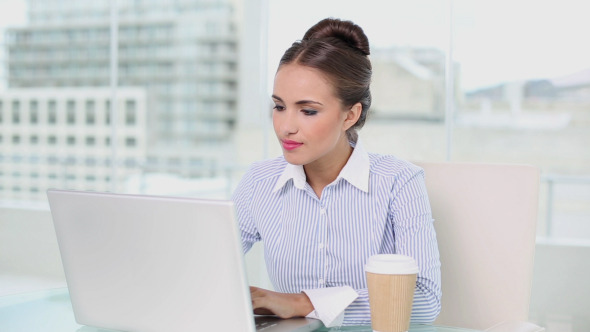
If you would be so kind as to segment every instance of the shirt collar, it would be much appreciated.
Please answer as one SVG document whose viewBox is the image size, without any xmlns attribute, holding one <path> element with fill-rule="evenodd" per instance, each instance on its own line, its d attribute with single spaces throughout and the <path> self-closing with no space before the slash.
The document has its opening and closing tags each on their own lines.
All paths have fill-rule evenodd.
<svg viewBox="0 0 590 332">
<path fill-rule="evenodd" d="M 337 181 L 341 178 L 347 181 L 354 186 L 365 192 L 369 192 L 369 181 L 370 165 L 369 156 L 367 152 L 363 147 L 359 138 L 355 144 L 350 144 L 354 146 L 353 151 L 346 164 L 341 171 L 336 180 Z M 276 192 L 282 188 L 292 178 L 295 187 L 302 190 L 305 188 L 306 180 L 306 176 L 302 165 L 295 165 L 287 163 L 281 175 L 277 180 L 272 192 Z"/>
</svg>

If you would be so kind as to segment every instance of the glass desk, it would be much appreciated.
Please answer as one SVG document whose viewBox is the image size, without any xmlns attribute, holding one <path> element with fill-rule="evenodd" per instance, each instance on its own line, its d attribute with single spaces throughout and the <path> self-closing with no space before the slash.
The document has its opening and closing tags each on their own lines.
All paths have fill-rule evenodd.
<svg viewBox="0 0 590 332">
<path fill-rule="evenodd" d="M 4 296 L 0 297 L 0 331 L 5 332 L 107 332 L 111 330 L 90 327 L 77 324 L 74 317 L 68 292 L 66 288 L 56 289 Z M 426 325 L 412 325 L 409 332 L 477 332 L 469 329 Z M 356 326 L 354 327 L 320 328 L 318 332 L 348 331 L 365 332 L 373 332 L 369 326 Z"/>
</svg>

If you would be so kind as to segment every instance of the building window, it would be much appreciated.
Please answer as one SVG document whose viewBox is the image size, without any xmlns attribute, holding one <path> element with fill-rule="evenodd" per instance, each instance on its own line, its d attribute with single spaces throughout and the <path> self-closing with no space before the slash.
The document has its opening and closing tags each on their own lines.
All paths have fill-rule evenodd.
<svg viewBox="0 0 590 332">
<path fill-rule="evenodd" d="M 110 124 L 111 106 L 111 105 L 110 101 L 106 101 L 105 106 L 106 113 L 105 116 L 105 122 L 108 126 Z"/>
<path fill-rule="evenodd" d="M 57 141 L 57 140 L 56 136 L 52 135 L 47 138 L 47 141 L 49 145 L 56 145 Z"/>
<path fill-rule="evenodd" d="M 51 155 L 47 157 L 47 161 L 50 165 L 54 165 L 60 163 L 60 162 L 59 158 L 54 155 Z"/>
<path fill-rule="evenodd" d="M 75 102 L 70 100 L 70 101 L 67 102 L 67 124 L 75 124 L 76 120 L 75 113 Z"/>
<path fill-rule="evenodd" d="M 12 104 L 12 120 L 13 124 L 17 124 L 20 123 L 20 102 L 18 101 L 13 101 Z"/>
<path fill-rule="evenodd" d="M 137 165 L 137 163 L 134 158 L 126 158 L 124 164 L 125 162 L 125 166 L 129 168 L 136 167 Z"/>
<path fill-rule="evenodd" d="M 91 125 L 95 123 L 95 103 L 96 102 L 88 100 L 90 101 L 86 101 L 86 124 Z"/>
<path fill-rule="evenodd" d="M 96 141 L 95 138 L 96 137 L 89 136 L 87 137 L 86 138 L 86 145 L 89 146 L 94 146 Z"/>
<path fill-rule="evenodd" d="M 47 106 L 48 112 L 48 121 L 46 121 L 50 124 L 56 124 L 57 120 L 57 112 L 56 101 L 52 100 L 48 102 L 48 108 Z"/>
<path fill-rule="evenodd" d="M 126 124 L 129 125 L 135 125 L 136 123 L 136 105 L 135 101 L 131 100 L 127 100 L 129 101 L 126 101 L 126 108 L 125 112 L 126 116 Z"/>
<path fill-rule="evenodd" d="M 18 145 L 20 142 L 20 136 L 17 135 L 13 135 L 12 138 L 12 143 L 16 145 Z"/>
<path fill-rule="evenodd" d="M 129 147 L 135 147 L 137 144 L 136 138 L 132 137 L 127 137 L 126 140 L 126 146 Z"/>
<path fill-rule="evenodd" d="M 31 101 L 29 105 L 29 108 L 30 116 L 29 120 L 31 124 L 37 124 L 38 122 L 38 102 L 36 101 Z"/>
<path fill-rule="evenodd" d="M 68 136 L 67 139 L 67 144 L 70 145 L 75 145 L 76 143 L 76 138 L 73 136 Z"/>
<path fill-rule="evenodd" d="M 0 125 L 3 121 L 3 103 L 4 102 L 0 101 Z"/>
<path fill-rule="evenodd" d="M 86 157 L 85 160 L 85 165 L 89 167 L 92 167 L 97 165 L 97 160 L 93 157 Z"/>
<path fill-rule="evenodd" d="M 38 144 L 39 138 L 37 135 L 30 136 L 30 140 L 29 138 L 30 144 L 34 145 Z"/>
</svg>

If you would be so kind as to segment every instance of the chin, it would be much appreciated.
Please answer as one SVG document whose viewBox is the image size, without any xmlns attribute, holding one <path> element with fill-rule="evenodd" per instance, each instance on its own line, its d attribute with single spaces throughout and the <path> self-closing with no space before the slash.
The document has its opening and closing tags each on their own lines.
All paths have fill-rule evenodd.
<svg viewBox="0 0 590 332">
<path fill-rule="evenodd" d="M 286 161 L 291 164 L 296 165 L 303 165 L 307 164 L 307 162 L 301 158 L 297 158 L 297 157 L 289 153 L 285 153 L 284 151 L 283 155 Z"/>
</svg>

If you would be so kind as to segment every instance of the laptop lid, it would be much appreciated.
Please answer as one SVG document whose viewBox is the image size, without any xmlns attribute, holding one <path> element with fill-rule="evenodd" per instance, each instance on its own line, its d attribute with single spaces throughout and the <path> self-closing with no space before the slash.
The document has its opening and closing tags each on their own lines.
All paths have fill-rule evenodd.
<svg viewBox="0 0 590 332">
<path fill-rule="evenodd" d="M 304 318 L 284 319 L 257 316 L 255 327 L 239 232 L 234 216 L 234 210 L 232 201 L 103 193 L 82 191 L 48 190 L 48 197 L 75 317 L 78 324 L 89 325 L 82 329 L 91 330 L 95 327 L 129 331 L 204 331 L 210 330 L 237 331 L 312 331 L 323 326 L 318 320 Z"/>
<path fill-rule="evenodd" d="M 221 323 L 226 331 L 255 331 L 249 291 L 245 275 L 242 249 L 232 203 L 227 201 L 54 190 L 48 190 L 48 197 L 76 321 L 80 324 L 129 331 L 196 331 L 219 330 Z"/>
</svg>

